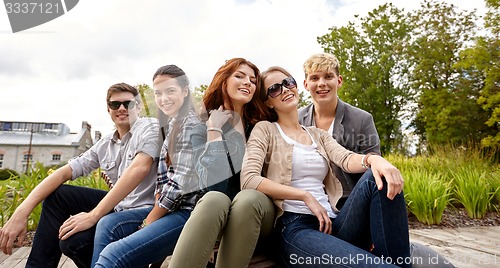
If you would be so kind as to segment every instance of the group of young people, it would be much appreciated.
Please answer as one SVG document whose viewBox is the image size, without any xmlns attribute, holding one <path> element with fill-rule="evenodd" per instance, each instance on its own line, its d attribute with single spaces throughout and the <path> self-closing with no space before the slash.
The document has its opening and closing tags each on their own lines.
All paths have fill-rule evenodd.
<svg viewBox="0 0 500 268">
<path fill-rule="evenodd" d="M 189 79 L 181 68 L 172 64 L 160 67 L 153 76 L 153 90 L 159 113 L 158 118 L 139 118 L 141 100 L 136 88 L 122 82 L 109 87 L 106 99 L 107 109 L 117 130 L 100 140 L 87 151 L 45 178 L 20 205 L 0 231 L 0 247 L 4 253 L 11 254 L 14 243 L 24 241 L 29 213 L 43 201 L 42 212 L 26 267 L 56 267 L 63 252 L 79 267 L 146 267 L 171 255 L 169 267 L 206 267 L 215 245 L 220 242 L 215 267 L 247 267 L 255 250 L 262 245 L 276 245 L 267 249 L 286 267 L 332 267 L 413 266 L 415 251 L 428 258 L 438 256 L 440 268 L 453 266 L 432 250 L 409 241 L 406 205 L 402 191 L 404 180 L 399 170 L 380 156 L 380 143 L 371 114 L 339 100 L 336 93 L 342 84 L 338 60 L 329 53 L 313 54 L 304 64 L 304 87 L 311 95 L 313 104 L 298 110 L 299 97 L 297 82 L 287 70 L 276 66 L 262 72 L 251 62 L 242 58 L 231 59 L 218 69 L 203 96 L 203 112 L 196 108 L 191 98 Z M 65 185 L 66 181 L 86 175 L 98 168 L 102 169 L 110 181 L 110 191 Z"/>
</svg>

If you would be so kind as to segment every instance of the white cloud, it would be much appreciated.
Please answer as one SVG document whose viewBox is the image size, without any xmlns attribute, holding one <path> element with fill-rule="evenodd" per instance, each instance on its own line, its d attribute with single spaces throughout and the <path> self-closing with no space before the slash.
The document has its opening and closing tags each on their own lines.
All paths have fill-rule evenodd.
<svg viewBox="0 0 500 268">
<path fill-rule="evenodd" d="M 327 33 L 331 26 L 342 26 L 353 20 L 355 13 L 362 16 L 386 1 L 310 0 L 223 0 L 191 1 L 157 0 L 144 1 L 132 0 L 107 0 L 103 1 L 80 1 L 76 7 L 60 18 L 26 31 L 12 34 L 6 14 L 0 7 L 0 120 L 12 120 L 58 122 L 66 123 L 74 131 L 79 131 L 82 121 L 88 121 L 94 129 L 105 133 L 112 130 L 112 123 L 107 113 L 104 100 L 107 88 L 114 83 L 123 82 L 131 84 L 146 83 L 151 84 L 152 75 L 158 67 L 167 64 L 176 64 L 186 71 L 193 85 L 208 84 L 216 71 L 228 58 L 243 57 L 253 61 L 262 71 L 273 65 L 285 66 L 300 82 L 303 78 L 301 66 L 307 56 L 322 51 L 315 38 Z M 456 4 L 465 9 L 485 6 L 481 0 L 474 0 Z M 409 10 L 420 6 L 418 1 L 397 1 L 396 6 Z"/>
</svg>

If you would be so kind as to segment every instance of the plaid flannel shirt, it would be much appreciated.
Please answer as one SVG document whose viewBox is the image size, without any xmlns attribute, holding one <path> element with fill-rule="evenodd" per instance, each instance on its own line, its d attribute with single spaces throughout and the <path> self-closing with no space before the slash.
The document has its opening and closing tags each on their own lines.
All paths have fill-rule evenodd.
<svg viewBox="0 0 500 268">
<path fill-rule="evenodd" d="M 194 158 L 193 149 L 190 138 L 193 128 L 201 122 L 199 118 L 192 109 L 184 118 L 174 118 L 170 120 L 165 141 L 162 147 L 158 169 L 158 174 L 155 195 L 159 195 L 157 202 L 158 206 L 165 208 L 171 211 L 179 209 L 193 209 L 196 203 L 201 196 L 198 185 L 198 177 L 194 169 L 195 160 Z M 177 151 L 169 154 L 171 165 L 168 165 L 167 161 L 168 143 L 171 138 L 175 138 L 176 150 Z M 177 120 L 181 120 L 180 129 L 175 137 L 171 137 L 173 125 Z"/>
</svg>

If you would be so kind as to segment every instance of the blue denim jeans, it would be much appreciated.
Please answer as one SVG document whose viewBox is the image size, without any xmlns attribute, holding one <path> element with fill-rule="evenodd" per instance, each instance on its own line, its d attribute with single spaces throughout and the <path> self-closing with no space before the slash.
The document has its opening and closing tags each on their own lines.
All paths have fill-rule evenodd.
<svg viewBox="0 0 500 268">
<path fill-rule="evenodd" d="M 41 216 L 33 242 L 31 251 L 25 267 L 58 267 L 59 261 L 62 253 L 71 258 L 78 267 L 90 267 L 94 239 L 95 227 L 90 228 L 84 231 L 75 234 L 65 240 L 59 240 L 58 235 L 60 226 L 72 215 L 82 212 L 88 212 L 94 208 L 108 192 L 90 188 L 66 185 L 62 185 L 46 198 L 43 203 Z"/>
<path fill-rule="evenodd" d="M 109 244 L 101 252 L 94 267 L 103 267 L 107 268 L 118 267 L 141 267 L 160 261 L 165 257 L 172 254 L 176 243 L 184 226 L 190 215 L 191 210 L 177 210 L 169 213 L 140 230 L 136 231 L 125 237 Z M 132 227 L 132 224 L 124 223 L 131 226 L 122 229 L 115 226 L 114 229 L 108 230 L 110 237 L 117 237 L 127 229 Z M 135 223 L 136 227 L 141 224 Z"/>
<path fill-rule="evenodd" d="M 312 267 L 394 267 L 394 264 L 403 267 L 411 267 L 410 258 L 409 238 L 406 206 L 403 193 L 399 194 L 392 200 L 387 198 L 387 185 L 385 184 L 382 190 L 378 190 L 370 169 L 361 177 L 336 218 L 332 220 L 332 235 L 326 234 L 319 231 L 319 224 L 317 218 L 313 215 L 299 214 L 290 212 L 286 212 L 278 219 L 275 231 L 279 245 L 281 261 L 288 267 L 298 267 L 310 265 Z M 371 251 L 371 245 L 375 246 Z"/>
<path fill-rule="evenodd" d="M 98 259 L 100 254 L 108 244 L 119 240 L 137 231 L 138 228 L 149 213 L 153 207 L 149 207 L 147 208 L 140 208 L 121 211 L 109 214 L 100 219 L 96 227 L 91 267 L 94 267 Z"/>
</svg>

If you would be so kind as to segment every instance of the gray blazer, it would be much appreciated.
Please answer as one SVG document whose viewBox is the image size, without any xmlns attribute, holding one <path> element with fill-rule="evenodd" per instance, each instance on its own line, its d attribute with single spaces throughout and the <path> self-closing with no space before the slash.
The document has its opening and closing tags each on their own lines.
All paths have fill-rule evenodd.
<svg viewBox="0 0 500 268">
<path fill-rule="evenodd" d="M 364 154 L 370 152 L 374 152 L 380 155 L 380 140 L 371 114 L 363 110 L 348 104 L 339 99 L 337 107 L 333 130 L 331 134 L 338 143 L 347 149 L 357 153 Z M 343 197 L 347 197 L 362 174 L 352 174 L 346 173 L 336 166 L 333 167 L 335 175 L 341 181 L 343 189 Z M 314 117 L 314 104 L 309 105 L 301 108 L 298 113 L 299 117 L 299 124 L 306 126 L 315 126 Z"/>
</svg>

